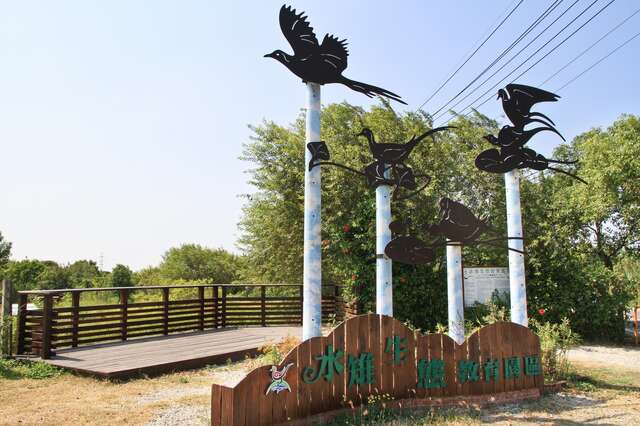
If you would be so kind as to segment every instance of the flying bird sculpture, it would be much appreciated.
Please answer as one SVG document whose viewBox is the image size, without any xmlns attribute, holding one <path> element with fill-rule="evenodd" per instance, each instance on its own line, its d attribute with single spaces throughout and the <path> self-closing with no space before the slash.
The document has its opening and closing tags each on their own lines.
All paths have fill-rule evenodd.
<svg viewBox="0 0 640 426">
<path fill-rule="evenodd" d="M 559 167 L 551 166 L 549 164 L 562 164 L 566 165 L 575 164 L 577 161 L 564 161 L 549 159 L 533 150 L 525 147 L 529 140 L 541 132 L 546 131 L 554 133 L 565 140 L 555 127 L 555 123 L 547 116 L 538 112 L 532 112 L 531 108 L 538 103 L 545 102 L 554 102 L 560 99 L 558 95 L 544 90 L 529 86 L 517 84 L 508 84 L 505 89 L 498 90 L 498 99 L 502 100 L 503 110 L 512 123 L 512 127 L 508 125 L 502 127 L 497 136 L 488 135 L 484 137 L 488 142 L 497 147 L 483 151 L 475 159 L 476 167 L 481 170 L 493 173 L 505 173 L 517 169 L 550 170 L 565 174 L 586 184 L 583 179 Z M 543 125 L 526 130 L 525 127 L 533 123 L 539 123 Z"/>
<path fill-rule="evenodd" d="M 531 108 L 536 104 L 542 102 L 556 102 L 560 97 L 553 93 L 537 88 L 531 86 L 516 84 L 508 84 L 505 89 L 498 90 L 498 99 L 501 99 L 504 112 L 516 128 L 521 129 L 528 124 L 535 122 L 543 123 L 552 127 L 554 123 L 550 118 L 543 114 L 538 112 L 531 112 Z"/>
<path fill-rule="evenodd" d="M 264 56 L 272 58 L 280 62 L 304 82 L 310 82 L 322 85 L 332 83 L 340 83 L 355 91 L 362 93 L 369 97 L 377 95 L 389 98 L 406 105 L 399 95 L 385 89 L 368 84 L 352 80 L 342 75 L 347 67 L 347 61 L 348 53 L 346 40 L 340 40 L 333 35 L 326 34 L 320 44 L 304 13 L 298 13 L 289 6 L 283 5 L 280 10 L 279 17 L 280 26 L 283 33 L 293 50 L 293 56 L 281 50 L 276 50 Z"/>
</svg>

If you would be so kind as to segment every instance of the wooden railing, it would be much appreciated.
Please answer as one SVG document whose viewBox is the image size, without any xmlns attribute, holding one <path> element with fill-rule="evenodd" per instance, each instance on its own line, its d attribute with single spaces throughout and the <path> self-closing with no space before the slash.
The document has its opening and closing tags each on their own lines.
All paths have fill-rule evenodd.
<svg viewBox="0 0 640 426">
<path fill-rule="evenodd" d="M 301 325 L 302 321 L 302 285 L 247 285 L 213 284 L 207 285 L 155 286 L 31 291 L 19 292 L 18 327 L 18 354 L 31 354 L 46 358 L 54 355 L 57 349 L 158 335 L 165 335 L 226 327 L 255 326 Z M 344 319 L 344 306 L 341 299 L 339 286 L 325 284 L 323 288 L 322 307 L 323 321 Z M 95 303 L 98 296 L 110 296 L 118 301 Z M 93 300 L 92 304 L 82 305 L 81 298 L 89 294 Z M 36 303 L 37 309 L 28 309 L 28 302 Z"/>
</svg>

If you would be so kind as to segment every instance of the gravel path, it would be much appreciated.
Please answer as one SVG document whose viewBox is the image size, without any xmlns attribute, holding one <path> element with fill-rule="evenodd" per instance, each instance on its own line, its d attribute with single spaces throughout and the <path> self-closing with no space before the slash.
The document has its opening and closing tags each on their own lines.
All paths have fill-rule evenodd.
<svg viewBox="0 0 640 426">
<path fill-rule="evenodd" d="M 618 367 L 630 370 L 640 371 L 640 347 L 619 347 L 592 345 L 583 345 L 568 351 L 568 357 L 570 361 L 588 364 L 598 364 L 607 365 L 613 367 Z"/>
</svg>

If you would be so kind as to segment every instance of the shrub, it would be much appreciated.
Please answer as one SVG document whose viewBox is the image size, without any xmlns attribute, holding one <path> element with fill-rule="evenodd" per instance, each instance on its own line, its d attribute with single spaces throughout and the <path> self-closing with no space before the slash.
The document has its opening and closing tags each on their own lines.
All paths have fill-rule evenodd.
<svg viewBox="0 0 640 426">
<path fill-rule="evenodd" d="M 552 323 L 550 322 L 542 323 L 532 317 L 529 322 L 530 328 L 540 337 L 541 352 L 542 362 L 545 380 L 550 381 L 564 379 L 568 378 L 570 365 L 567 356 L 568 349 L 578 344 L 581 340 L 579 335 L 572 331 L 570 323 L 567 318 L 563 318 L 560 323 Z"/>
</svg>

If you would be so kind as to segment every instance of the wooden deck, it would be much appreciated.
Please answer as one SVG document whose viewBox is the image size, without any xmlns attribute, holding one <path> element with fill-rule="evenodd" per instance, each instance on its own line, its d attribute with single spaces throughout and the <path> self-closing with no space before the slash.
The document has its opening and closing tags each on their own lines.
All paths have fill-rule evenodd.
<svg viewBox="0 0 640 426">
<path fill-rule="evenodd" d="M 301 327 L 248 327 L 246 328 L 230 328 L 142 339 L 70 349 L 58 350 L 56 355 L 44 361 L 54 365 L 81 373 L 110 378 L 125 378 L 141 374 L 153 374 L 201 367 L 210 364 L 223 363 L 229 359 L 238 360 L 248 355 L 255 355 L 258 348 L 269 342 L 276 342 L 289 335 L 301 337 Z"/>
</svg>

